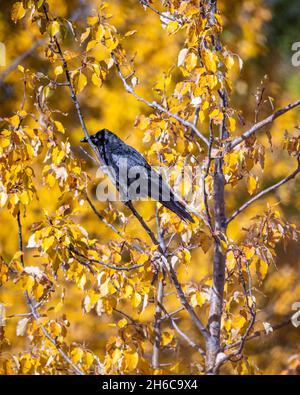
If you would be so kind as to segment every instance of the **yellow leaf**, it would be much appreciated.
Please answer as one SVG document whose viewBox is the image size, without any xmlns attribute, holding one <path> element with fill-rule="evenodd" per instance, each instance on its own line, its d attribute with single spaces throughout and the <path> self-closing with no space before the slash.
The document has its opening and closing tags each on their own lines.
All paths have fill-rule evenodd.
<svg viewBox="0 0 300 395">
<path fill-rule="evenodd" d="M 253 247 L 249 247 L 245 246 L 244 248 L 243 246 L 243 253 L 244 253 L 247 260 L 251 259 L 254 255 L 255 253 L 255 249 Z"/>
<path fill-rule="evenodd" d="M 161 344 L 163 347 L 171 343 L 174 337 L 174 335 L 172 333 L 168 332 L 163 332 L 161 338 Z"/>
<path fill-rule="evenodd" d="M 21 371 L 23 374 L 27 374 L 30 370 L 32 366 L 32 363 L 30 359 L 26 358 L 24 358 L 23 360 L 22 358 L 21 365 Z"/>
<path fill-rule="evenodd" d="M 125 298 L 127 298 L 132 295 L 133 291 L 133 290 L 132 286 L 127 284 L 125 287 L 124 293 L 123 294 Z"/>
<path fill-rule="evenodd" d="M 169 34 L 173 34 L 174 33 L 178 30 L 180 26 L 178 22 L 174 21 L 170 22 L 167 26 L 167 30 Z"/>
<path fill-rule="evenodd" d="M 23 277 L 22 282 L 22 287 L 24 291 L 31 292 L 32 289 L 34 285 L 35 281 L 33 277 L 29 275 L 27 275 Z"/>
<path fill-rule="evenodd" d="M 229 55 L 227 55 L 225 59 L 225 64 L 228 70 L 232 69 L 232 66 L 233 68 L 235 61 L 234 63 L 234 59 L 233 56 Z"/>
<path fill-rule="evenodd" d="M 2 137 L 2 134 L 0 137 L 0 146 L 1 148 L 5 148 L 9 146 L 10 144 L 10 137 Z"/>
<path fill-rule="evenodd" d="M 77 347 L 72 350 L 71 355 L 72 362 L 76 364 L 79 360 L 80 361 L 83 356 L 84 353 L 82 349 L 78 347 Z"/>
<path fill-rule="evenodd" d="M 229 125 L 229 129 L 232 133 L 233 132 L 236 130 L 236 120 L 234 118 L 230 117 L 228 119 Z"/>
<path fill-rule="evenodd" d="M 138 264 L 143 264 L 148 261 L 149 258 L 147 254 L 140 254 L 142 255 L 138 258 L 137 263 Z"/>
<path fill-rule="evenodd" d="M 19 259 L 23 254 L 23 252 L 21 251 L 17 251 L 14 255 L 12 259 L 12 261 L 15 260 Z"/>
<path fill-rule="evenodd" d="M 87 23 L 90 25 L 94 25 L 98 22 L 99 18 L 96 16 L 88 16 L 87 19 Z"/>
<path fill-rule="evenodd" d="M 139 306 L 142 300 L 142 298 L 140 294 L 136 292 L 135 292 L 132 297 L 131 302 L 132 300 L 132 306 L 135 308 Z"/>
<path fill-rule="evenodd" d="M 42 243 L 42 249 L 46 252 L 53 244 L 55 239 L 54 236 L 50 236 L 50 237 L 44 239 Z"/>
<path fill-rule="evenodd" d="M 63 72 L 63 67 L 61 66 L 57 66 L 54 71 L 55 75 L 57 76 L 62 74 Z"/>
<path fill-rule="evenodd" d="M 118 325 L 121 329 L 122 328 L 126 326 L 128 321 L 126 321 L 128 320 L 124 318 L 118 321 Z"/>
<path fill-rule="evenodd" d="M 20 202 L 25 205 L 28 205 L 30 198 L 30 197 L 27 191 L 23 191 L 19 196 Z"/>
<path fill-rule="evenodd" d="M 53 122 L 55 123 L 56 128 L 58 132 L 65 133 L 65 131 L 64 127 L 61 122 L 57 121 Z"/>
<path fill-rule="evenodd" d="M 217 71 L 217 66 L 214 55 L 211 51 L 207 50 L 203 50 L 201 53 L 201 57 L 205 66 L 208 71 L 215 72 Z"/>
<path fill-rule="evenodd" d="M 98 43 L 97 40 L 92 40 L 88 42 L 86 49 L 87 52 L 94 48 L 97 44 Z"/>
<path fill-rule="evenodd" d="M 139 356 L 137 352 L 129 351 L 125 350 L 123 356 L 124 354 L 124 361 L 126 369 L 126 370 L 130 371 L 134 370 L 137 366 L 139 360 Z"/>
<path fill-rule="evenodd" d="M 210 118 L 213 119 L 215 119 L 217 121 L 222 121 L 224 117 L 223 111 L 222 113 L 219 109 L 214 109 L 210 114 Z"/>
<path fill-rule="evenodd" d="M 13 4 L 11 11 L 11 18 L 15 24 L 17 21 L 23 18 L 26 12 L 26 11 L 23 6 L 23 3 L 21 2 L 17 2 Z"/>
<path fill-rule="evenodd" d="M 113 364 L 117 363 L 122 357 L 122 352 L 121 350 L 117 348 L 118 349 L 114 349 L 111 355 L 112 361 Z"/>
<path fill-rule="evenodd" d="M 198 291 L 192 295 L 191 299 L 191 303 L 193 307 L 199 306 L 200 308 L 204 304 L 206 300 L 205 298 L 200 291 Z"/>
<path fill-rule="evenodd" d="M 90 33 L 91 29 L 89 28 L 87 28 L 85 32 L 81 34 L 80 41 L 82 43 L 86 40 Z"/>
<path fill-rule="evenodd" d="M 36 287 L 34 287 L 33 291 L 34 297 L 38 300 L 40 299 L 44 292 L 44 288 L 42 284 L 38 283 Z"/>
<path fill-rule="evenodd" d="M 54 321 L 51 321 L 50 326 L 49 324 L 50 332 L 54 337 L 60 336 L 59 335 L 61 334 L 62 330 L 62 329 L 61 325 Z"/>
<path fill-rule="evenodd" d="M 50 23 L 48 27 L 48 31 L 52 38 L 53 37 L 60 31 L 60 26 L 58 22 L 57 21 L 54 21 L 50 22 Z"/>
<path fill-rule="evenodd" d="M 55 185 L 56 179 L 52 173 L 49 173 L 46 177 L 46 183 L 50 186 L 48 187 L 52 187 L 51 188 Z"/>
<path fill-rule="evenodd" d="M 105 29 L 103 25 L 99 25 L 97 28 L 95 35 L 96 40 L 100 41 L 104 36 L 105 34 Z"/>
<path fill-rule="evenodd" d="M 83 73 L 79 72 L 80 73 L 76 73 L 73 79 L 73 82 L 75 90 L 77 94 L 81 92 L 85 87 L 87 83 L 87 79 L 85 75 Z"/>
<path fill-rule="evenodd" d="M 195 53 L 192 52 L 188 54 L 185 59 L 185 66 L 188 71 L 192 71 L 196 66 L 198 61 L 198 58 Z"/>
<path fill-rule="evenodd" d="M 10 117 L 8 120 L 13 127 L 18 127 L 20 123 L 20 119 L 18 115 L 13 115 L 15 116 Z"/>
<path fill-rule="evenodd" d="M 90 352 L 85 352 L 83 358 L 82 357 L 82 362 L 85 364 L 86 368 L 89 368 L 92 364 L 94 360 L 94 355 Z"/>
<path fill-rule="evenodd" d="M 258 262 L 259 274 L 262 281 L 265 278 L 268 271 L 268 266 L 267 262 L 263 261 L 265 260 L 261 260 Z"/>
<path fill-rule="evenodd" d="M 138 31 L 136 30 L 131 30 L 133 31 L 129 31 L 125 33 L 125 37 L 128 37 L 133 35 Z"/>
<path fill-rule="evenodd" d="M 249 176 L 247 180 L 247 189 L 250 195 L 251 195 L 256 191 L 258 186 L 258 182 L 256 178 L 253 176 Z"/>
<path fill-rule="evenodd" d="M 54 309 L 55 314 L 56 313 L 60 311 L 63 307 L 64 306 L 63 302 L 59 301 L 61 302 L 58 302 Z"/>
</svg>

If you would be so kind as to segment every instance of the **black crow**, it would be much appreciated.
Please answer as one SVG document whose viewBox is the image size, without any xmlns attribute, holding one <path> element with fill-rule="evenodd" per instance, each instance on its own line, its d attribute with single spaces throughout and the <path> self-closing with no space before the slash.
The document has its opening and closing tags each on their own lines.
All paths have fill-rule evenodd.
<svg viewBox="0 0 300 395">
<path fill-rule="evenodd" d="M 122 201 L 126 203 L 141 197 L 149 197 L 158 201 L 163 205 L 178 215 L 182 220 L 194 222 L 194 220 L 181 202 L 176 199 L 175 194 L 167 183 L 163 180 L 162 176 L 155 171 L 138 151 L 125 143 L 116 135 L 107 129 L 103 129 L 90 136 L 90 141 L 96 148 L 96 150 L 99 154 L 100 161 L 107 167 L 107 171 L 112 181 L 120 193 Z M 88 138 L 84 138 L 80 142 L 88 142 Z"/>
</svg>

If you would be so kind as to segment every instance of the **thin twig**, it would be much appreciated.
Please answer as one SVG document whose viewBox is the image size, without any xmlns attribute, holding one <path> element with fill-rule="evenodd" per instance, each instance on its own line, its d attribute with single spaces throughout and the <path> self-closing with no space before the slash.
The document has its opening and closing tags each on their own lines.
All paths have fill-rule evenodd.
<svg viewBox="0 0 300 395">
<path fill-rule="evenodd" d="M 176 310 L 172 312 L 168 313 L 168 315 L 165 315 L 161 317 L 161 321 L 163 321 L 170 318 L 171 317 L 175 316 L 176 315 L 186 309 L 183 308 L 185 307 L 180 307 L 182 308 L 179 308 Z M 166 296 L 170 294 L 168 294 L 163 295 Z M 173 318 L 174 320 L 177 318 Z"/>
<path fill-rule="evenodd" d="M 119 236 L 122 238 L 124 238 L 124 234 L 123 234 L 115 227 L 107 221 L 101 213 L 97 210 L 95 206 L 92 202 L 88 195 L 86 195 L 86 199 L 89 205 L 95 214 L 100 220 L 102 222 L 108 227 L 112 230 Z"/>
<path fill-rule="evenodd" d="M 248 279 L 248 287 L 247 289 L 246 281 L 243 274 L 241 264 L 241 258 L 239 258 L 238 262 L 238 266 L 239 274 L 241 281 L 246 301 L 246 305 L 251 316 L 249 324 L 247 328 L 240 341 L 240 344 L 238 349 L 235 354 L 236 355 L 241 355 L 244 347 L 245 342 L 249 335 L 255 323 L 256 317 L 256 304 L 255 300 L 252 295 L 252 276 L 249 268 L 249 264 L 247 261 L 246 263 Z M 250 301 L 251 299 L 251 303 L 250 305 Z"/>
<path fill-rule="evenodd" d="M 168 313 L 164 306 L 161 303 L 161 307 L 162 309 L 165 313 L 165 317 L 169 319 L 171 323 L 171 324 L 175 330 L 179 335 L 184 340 L 194 349 L 198 352 L 204 357 L 205 357 L 205 351 L 198 345 L 185 333 L 180 329 L 172 315 Z"/>
<path fill-rule="evenodd" d="M 139 0 L 140 3 L 144 6 L 148 8 L 154 12 L 162 18 L 167 19 L 171 21 L 175 21 L 181 23 L 181 21 L 174 16 L 170 16 L 170 15 L 159 11 L 149 4 L 148 1 L 144 0 Z"/>
<path fill-rule="evenodd" d="M 156 238 L 154 234 L 147 224 L 135 208 L 132 202 L 130 201 L 129 201 L 124 204 L 132 211 L 133 214 L 138 220 L 146 231 L 149 236 L 154 244 L 159 246 L 159 242 Z"/>
<path fill-rule="evenodd" d="M 162 310 L 161 306 L 163 302 L 164 291 L 164 287 L 163 280 L 159 280 L 157 287 L 156 304 L 155 312 L 153 329 L 154 335 L 153 349 L 152 356 L 152 365 L 153 369 L 158 369 L 160 365 L 160 361 L 159 358 L 160 354 L 161 332 L 161 322 Z"/>
<path fill-rule="evenodd" d="M 144 264 L 133 265 L 129 267 L 122 267 L 109 264 L 101 260 L 93 259 L 87 257 L 77 251 L 76 251 L 74 247 L 70 247 L 69 249 L 72 253 L 76 254 L 76 259 L 80 262 L 85 265 L 88 263 L 96 263 L 113 270 L 120 271 L 130 271 L 135 270 L 144 266 Z M 80 258 L 84 259 L 84 261 L 83 262 Z"/>
<path fill-rule="evenodd" d="M 276 325 L 272 326 L 272 331 L 268 333 L 264 330 L 256 331 L 246 339 L 247 342 L 261 336 L 268 336 L 273 333 L 274 333 L 274 331 L 281 329 L 287 326 L 292 325 L 290 318 L 289 317 L 282 322 Z M 236 347 L 240 345 L 241 341 L 240 339 L 239 341 L 229 344 L 224 347 L 224 350 L 228 350 Z"/>
<path fill-rule="evenodd" d="M 300 104 L 300 98 L 292 103 L 276 111 L 271 115 L 263 120 L 253 125 L 249 130 L 245 132 L 240 136 L 231 141 L 226 148 L 226 152 L 230 151 L 244 141 L 255 133 L 259 130 L 268 125 L 272 123 L 279 117 L 291 110 L 299 106 Z"/>
<path fill-rule="evenodd" d="M 298 165 L 295 171 L 277 183 L 262 191 L 256 195 L 243 205 L 231 215 L 231 217 L 227 219 L 227 224 L 231 222 L 234 218 L 246 209 L 256 201 L 267 194 L 277 189 L 283 185 L 296 177 L 296 176 L 300 171 L 300 157 L 297 158 L 298 162 Z"/>
</svg>

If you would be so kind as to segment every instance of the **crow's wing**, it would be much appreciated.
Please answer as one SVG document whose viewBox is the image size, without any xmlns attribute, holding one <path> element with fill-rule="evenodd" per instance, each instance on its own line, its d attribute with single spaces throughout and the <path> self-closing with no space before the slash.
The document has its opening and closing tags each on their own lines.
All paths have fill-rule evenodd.
<svg viewBox="0 0 300 395">
<path fill-rule="evenodd" d="M 194 220 L 181 202 L 177 200 L 174 193 L 163 177 L 152 168 L 146 160 L 137 150 L 118 139 L 115 143 L 110 145 L 109 150 L 107 150 L 108 162 L 110 162 L 116 175 L 115 184 L 121 195 L 122 201 L 134 200 L 148 196 L 158 201 L 178 215 L 182 219 L 194 222 Z"/>
<path fill-rule="evenodd" d="M 134 200 L 148 196 L 149 176 L 151 172 L 151 167 L 142 155 L 138 151 L 131 147 L 120 141 L 118 144 L 114 144 L 110 146 L 106 153 L 107 159 L 114 171 L 115 177 L 112 177 L 117 188 L 121 194 L 121 198 L 123 201 Z"/>
</svg>

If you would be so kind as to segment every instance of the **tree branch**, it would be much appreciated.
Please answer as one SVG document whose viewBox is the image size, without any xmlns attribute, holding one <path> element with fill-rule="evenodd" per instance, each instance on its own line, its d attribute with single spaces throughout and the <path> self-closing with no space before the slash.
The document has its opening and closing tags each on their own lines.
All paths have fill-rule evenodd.
<svg viewBox="0 0 300 395">
<path fill-rule="evenodd" d="M 259 130 L 266 126 L 270 124 L 279 117 L 291 110 L 299 106 L 300 104 L 300 98 L 292 103 L 276 111 L 271 115 L 263 120 L 253 125 L 249 130 L 245 132 L 240 136 L 231 141 L 226 148 L 226 152 L 230 151 L 255 133 Z"/>
<path fill-rule="evenodd" d="M 224 295 L 226 258 L 226 254 L 223 250 L 221 241 L 226 237 L 226 232 L 227 228 L 226 223 L 225 194 L 225 179 L 223 171 L 223 158 L 216 158 L 213 178 L 214 186 L 214 213 L 215 223 L 214 232 L 219 237 L 214 237 L 213 279 L 211 290 L 210 306 L 208 324 L 208 329 L 210 336 L 206 344 L 206 372 L 209 374 L 217 374 L 218 371 L 216 367 L 218 354 L 221 348 L 221 323 L 222 319 Z M 219 131 L 220 147 L 224 148 L 225 142 L 229 135 L 226 123 L 226 111 L 228 107 L 228 96 L 225 87 L 219 91 L 219 109 L 223 114 L 223 120 L 220 126 Z M 215 15 L 217 12 L 217 0 L 209 0 L 209 10 L 207 18 L 211 27 L 215 24 Z M 222 49 L 219 36 L 213 36 L 213 50 L 217 51 Z"/>
<path fill-rule="evenodd" d="M 164 287 L 163 280 L 159 280 L 157 287 L 156 304 L 153 329 L 154 329 L 154 341 L 153 346 L 152 361 L 152 365 L 153 369 L 158 369 L 160 365 L 160 361 L 159 358 L 160 354 L 161 332 L 161 322 L 162 310 L 161 306 L 163 302 L 164 292 Z"/>
<path fill-rule="evenodd" d="M 113 270 L 120 271 L 131 271 L 140 268 L 144 266 L 144 264 L 133 265 L 129 267 L 123 267 L 112 265 L 102 261 L 103 260 L 92 259 L 85 256 L 74 249 L 74 247 L 70 247 L 69 249 L 72 253 L 76 254 L 76 259 L 80 261 L 80 258 L 84 259 L 84 262 L 81 261 L 82 263 L 86 265 L 86 261 L 89 263 L 96 263 Z"/>
<path fill-rule="evenodd" d="M 144 0 L 139 0 L 140 4 L 148 8 L 154 12 L 162 18 L 165 19 L 172 21 L 176 21 L 180 23 L 181 25 L 181 21 L 175 17 L 168 14 L 163 13 L 159 11 L 149 4 L 148 1 Z"/>
<path fill-rule="evenodd" d="M 165 313 L 165 317 L 169 319 L 174 329 L 179 335 L 182 339 L 186 341 L 190 346 L 198 352 L 204 357 L 205 357 L 205 351 L 198 345 L 188 336 L 182 331 L 176 323 L 175 319 L 172 316 L 172 314 L 168 313 L 164 306 L 162 304 L 161 306 L 162 309 Z"/>
<path fill-rule="evenodd" d="M 273 331 L 269 333 L 268 333 L 264 330 L 256 331 L 246 339 L 247 342 L 261 336 L 269 336 L 269 334 L 271 334 L 275 331 L 283 328 L 287 326 L 292 325 L 290 318 L 291 317 L 287 317 L 284 321 L 276 325 L 272 326 Z M 224 350 L 228 350 L 236 347 L 239 346 L 242 341 L 243 340 L 240 340 L 238 341 L 225 346 L 224 349 Z"/>
<path fill-rule="evenodd" d="M 119 75 L 122 81 L 126 91 L 134 96 L 137 100 L 158 111 L 166 114 L 170 117 L 175 119 L 184 126 L 191 129 L 207 146 L 209 145 L 209 141 L 207 139 L 198 129 L 193 123 L 180 117 L 178 114 L 175 114 L 171 112 L 156 102 L 155 101 L 151 102 L 141 97 L 137 94 L 133 88 L 133 87 L 128 84 L 126 79 L 121 70 L 120 66 L 117 61 L 115 56 L 113 55 L 117 69 Z"/>
<path fill-rule="evenodd" d="M 296 176 L 300 171 L 300 155 L 297 159 L 298 161 L 298 165 L 295 171 L 277 183 L 262 191 L 256 195 L 243 205 L 231 215 L 231 217 L 227 219 L 227 224 L 231 222 L 234 218 L 246 209 L 256 201 L 267 194 L 277 189 L 283 185 L 296 177 Z"/>
<path fill-rule="evenodd" d="M 164 262 L 167 271 L 168 271 L 175 288 L 180 301 L 189 314 L 192 320 L 203 336 L 207 341 L 209 337 L 209 333 L 199 318 L 196 314 L 193 308 L 189 303 L 185 295 L 181 285 L 173 268 L 171 264 L 168 263 L 163 247 L 156 238 L 155 236 L 143 219 L 135 209 L 132 203 L 129 201 L 129 207 L 140 223 L 146 231 L 155 245 L 159 245 L 158 246 L 159 251 L 165 260 L 167 262 Z"/>
</svg>

